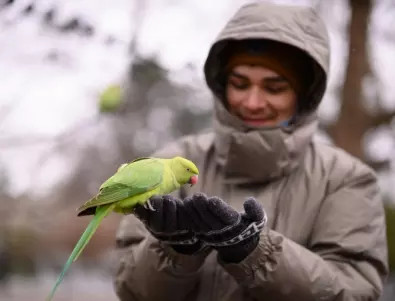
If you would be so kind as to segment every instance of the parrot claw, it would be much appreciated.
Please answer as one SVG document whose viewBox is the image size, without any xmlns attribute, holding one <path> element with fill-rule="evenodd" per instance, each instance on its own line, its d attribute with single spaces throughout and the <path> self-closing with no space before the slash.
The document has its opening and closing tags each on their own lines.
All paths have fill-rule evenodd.
<svg viewBox="0 0 395 301">
<path fill-rule="evenodd" d="M 143 205 L 144 207 L 145 208 L 152 211 L 156 211 L 153 207 L 150 201 L 151 200 L 147 200 L 147 202 Z"/>
</svg>

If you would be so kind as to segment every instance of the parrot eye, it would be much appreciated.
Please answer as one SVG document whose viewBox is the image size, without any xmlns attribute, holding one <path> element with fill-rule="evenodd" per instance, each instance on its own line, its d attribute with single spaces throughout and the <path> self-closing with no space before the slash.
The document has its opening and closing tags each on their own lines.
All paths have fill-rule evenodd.
<svg viewBox="0 0 395 301">
<path fill-rule="evenodd" d="M 190 168 L 187 168 L 187 171 L 190 172 Z"/>
</svg>

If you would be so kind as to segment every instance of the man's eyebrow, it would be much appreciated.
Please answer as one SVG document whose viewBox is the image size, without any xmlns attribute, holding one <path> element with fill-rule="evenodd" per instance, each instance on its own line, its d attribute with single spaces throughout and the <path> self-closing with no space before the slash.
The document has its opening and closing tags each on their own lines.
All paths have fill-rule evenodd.
<svg viewBox="0 0 395 301">
<path fill-rule="evenodd" d="M 268 82 L 274 83 L 278 83 L 287 82 L 287 80 L 283 77 L 279 75 L 273 75 L 263 78 L 263 81 Z M 230 74 L 230 76 L 235 77 L 242 79 L 248 79 L 248 76 L 245 75 L 236 71 L 232 71 Z"/>
<path fill-rule="evenodd" d="M 242 79 L 247 79 L 249 78 L 245 75 L 243 75 L 243 74 L 236 71 L 232 71 L 230 74 L 230 76 L 236 77 Z"/>
</svg>

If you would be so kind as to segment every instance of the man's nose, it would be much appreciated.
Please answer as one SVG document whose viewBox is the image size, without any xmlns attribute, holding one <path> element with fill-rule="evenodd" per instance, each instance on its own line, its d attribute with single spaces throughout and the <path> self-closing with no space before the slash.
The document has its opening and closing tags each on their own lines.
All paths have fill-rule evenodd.
<svg viewBox="0 0 395 301">
<path fill-rule="evenodd" d="M 245 100 L 244 105 L 245 108 L 251 111 L 255 111 L 264 108 L 267 104 L 264 93 L 262 93 L 261 89 L 258 88 L 260 87 L 252 87 L 250 91 Z"/>
</svg>

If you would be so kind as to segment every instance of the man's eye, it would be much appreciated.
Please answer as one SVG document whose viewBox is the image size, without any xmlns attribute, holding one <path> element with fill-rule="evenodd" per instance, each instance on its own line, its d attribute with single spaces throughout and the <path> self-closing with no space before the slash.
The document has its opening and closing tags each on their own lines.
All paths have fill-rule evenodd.
<svg viewBox="0 0 395 301">
<path fill-rule="evenodd" d="M 280 93 L 286 90 L 287 88 L 288 87 L 284 85 L 278 86 L 280 85 L 277 85 L 273 86 L 266 86 L 265 89 L 270 93 L 275 94 Z"/>
<path fill-rule="evenodd" d="M 248 83 L 244 82 L 242 82 L 230 81 L 230 84 L 235 88 L 241 90 L 247 89 L 249 87 Z"/>
</svg>

